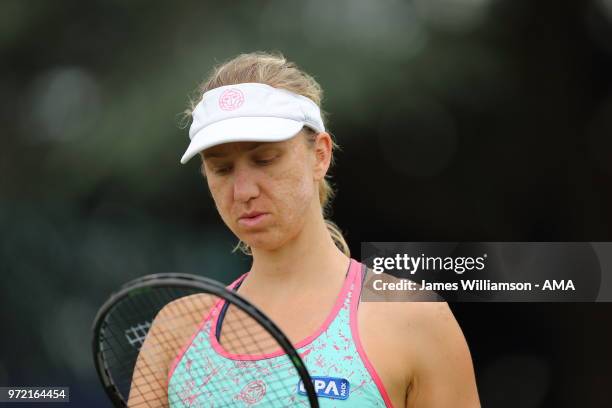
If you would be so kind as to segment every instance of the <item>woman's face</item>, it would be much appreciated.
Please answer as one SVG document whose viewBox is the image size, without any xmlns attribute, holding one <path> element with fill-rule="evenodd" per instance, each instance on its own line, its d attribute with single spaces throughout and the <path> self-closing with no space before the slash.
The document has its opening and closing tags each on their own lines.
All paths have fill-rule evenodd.
<svg viewBox="0 0 612 408">
<path fill-rule="evenodd" d="M 311 215 L 316 213 L 316 205 L 320 214 L 317 185 L 322 175 L 316 158 L 315 149 L 308 147 L 304 135 L 300 134 L 286 141 L 261 143 L 253 142 L 238 142 L 219 145 L 204 151 L 204 169 L 209 187 L 218 210 L 224 222 L 237 237 L 251 247 L 272 250 L 279 248 L 298 234 Z"/>
</svg>

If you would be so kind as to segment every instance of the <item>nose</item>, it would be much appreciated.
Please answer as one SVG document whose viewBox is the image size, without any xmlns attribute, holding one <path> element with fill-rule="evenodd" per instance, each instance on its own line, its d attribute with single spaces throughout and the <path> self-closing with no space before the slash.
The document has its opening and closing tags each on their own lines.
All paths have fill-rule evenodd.
<svg viewBox="0 0 612 408">
<path fill-rule="evenodd" d="M 247 166 L 236 165 L 234 172 L 234 182 L 233 189 L 234 201 L 245 202 L 245 203 L 259 195 L 259 188 L 256 180 L 256 176 L 253 171 L 248 169 Z"/>
</svg>

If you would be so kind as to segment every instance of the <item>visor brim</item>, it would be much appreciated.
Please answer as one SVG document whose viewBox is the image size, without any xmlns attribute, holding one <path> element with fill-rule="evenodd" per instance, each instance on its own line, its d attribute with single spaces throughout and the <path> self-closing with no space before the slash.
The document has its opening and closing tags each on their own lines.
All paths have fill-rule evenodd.
<svg viewBox="0 0 612 408">
<path fill-rule="evenodd" d="M 187 149 L 180 162 L 185 164 L 198 153 L 211 147 L 226 143 L 237 142 L 277 142 L 287 140 L 296 135 L 305 126 L 303 122 L 283 118 L 271 117 L 241 117 L 223 120 L 209 125 L 201 129 L 192 139 Z"/>
</svg>

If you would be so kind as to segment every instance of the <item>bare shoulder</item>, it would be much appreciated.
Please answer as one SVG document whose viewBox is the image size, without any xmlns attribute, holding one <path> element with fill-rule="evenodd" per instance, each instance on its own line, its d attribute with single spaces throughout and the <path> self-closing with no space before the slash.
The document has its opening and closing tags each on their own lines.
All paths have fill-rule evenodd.
<svg viewBox="0 0 612 408">
<path fill-rule="evenodd" d="M 149 330 L 140 353 L 140 358 L 154 357 L 162 371 L 167 372 L 172 360 L 187 343 L 212 308 L 218 298 L 208 294 L 194 294 L 173 300 L 164 306 L 157 314 Z"/>
<path fill-rule="evenodd" d="M 198 316 L 212 307 L 218 298 L 216 296 L 205 293 L 197 293 L 173 300 L 164 306 L 157 315 L 156 319 L 181 318 L 186 318 L 188 319 L 194 316 Z"/>
<path fill-rule="evenodd" d="M 447 303 L 433 291 L 423 290 L 418 283 L 384 273 L 379 275 L 367 274 L 362 295 L 362 301 L 367 303 L 369 309 L 388 325 L 394 328 L 391 333 L 404 338 L 408 335 L 412 338 L 416 336 L 421 337 L 425 340 L 432 336 L 448 335 L 455 336 L 463 336 L 455 318 Z M 412 289 L 408 289 L 408 281 L 412 283 Z M 386 289 L 375 289 L 383 287 L 384 284 Z"/>
<path fill-rule="evenodd" d="M 407 406 L 416 407 L 445 406 L 468 407 L 479 407 L 474 372 L 469 349 L 461 329 L 448 304 L 433 292 L 423 291 L 418 288 L 413 292 L 401 289 L 407 283 L 390 275 L 382 274 L 368 277 L 392 284 L 400 285 L 400 289 L 393 288 L 383 292 L 367 287 L 368 281 L 364 282 L 364 295 L 362 299 L 370 317 L 370 321 L 375 318 L 379 328 L 385 330 L 386 342 L 394 347 L 396 358 L 403 360 L 407 388 Z M 369 299 L 367 289 L 375 292 Z"/>
<path fill-rule="evenodd" d="M 172 331 L 172 338 L 179 342 L 183 342 L 191 335 L 213 307 L 218 298 L 212 295 L 203 293 L 199 293 L 182 297 L 172 301 L 165 305 L 158 313 L 153 322 L 150 332 L 153 336 L 161 334 L 168 331 Z"/>
<path fill-rule="evenodd" d="M 411 363 L 411 381 L 406 405 L 412 407 L 431 406 L 480 407 L 471 355 L 463 333 L 454 315 L 445 301 L 437 302 L 392 302 L 390 315 L 395 321 L 393 326 L 399 328 L 395 331 L 396 335 L 410 340 L 405 349 L 405 359 Z"/>
<path fill-rule="evenodd" d="M 387 273 L 376 274 L 367 268 L 361 295 L 362 301 L 374 303 L 374 307 L 391 313 L 385 313 L 381 318 L 390 319 L 390 323 L 396 324 L 402 327 L 406 322 L 410 325 L 429 326 L 436 322 L 440 325 L 439 329 L 452 329 L 453 323 L 457 323 L 448 305 L 436 292 L 424 289 L 418 282 L 410 279 L 396 277 Z"/>
<path fill-rule="evenodd" d="M 401 313 L 411 322 L 415 329 L 411 332 L 415 347 L 412 351 L 411 357 L 415 363 L 415 380 L 413 384 L 413 392 L 409 394 L 408 406 L 420 407 L 441 406 L 449 406 L 471 408 L 480 406 L 471 354 L 463 333 L 454 315 L 446 302 L 416 302 L 407 305 Z"/>
</svg>

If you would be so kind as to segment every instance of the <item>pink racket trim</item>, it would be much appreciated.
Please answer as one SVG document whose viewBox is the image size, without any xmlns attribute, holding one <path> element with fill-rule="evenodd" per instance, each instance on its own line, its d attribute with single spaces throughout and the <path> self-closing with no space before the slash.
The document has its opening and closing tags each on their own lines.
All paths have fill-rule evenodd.
<svg viewBox="0 0 612 408">
<path fill-rule="evenodd" d="M 351 299 L 350 324 L 352 335 L 356 348 L 361 359 L 377 387 L 385 403 L 386 407 L 393 408 L 393 406 L 386 389 L 376 370 L 371 363 L 363 347 L 359 333 L 357 313 L 358 313 L 358 307 L 362 286 L 360 281 L 364 278 L 361 266 L 359 262 L 359 276 L 361 280 L 356 280 L 355 285 L 355 289 L 353 292 Z"/>
<path fill-rule="evenodd" d="M 351 258 L 348 273 L 340 293 L 332 310 L 328 315 L 325 321 L 316 332 L 295 344 L 294 347 L 297 350 L 310 344 L 326 330 L 334 319 L 342 307 L 355 275 L 359 272 L 360 268 L 359 263 Z M 215 351 L 220 355 L 229 359 L 243 361 L 253 361 L 267 359 L 276 357 L 287 354 L 282 348 L 270 353 L 258 354 L 236 354 L 226 351 L 217 340 L 216 333 L 217 321 L 219 317 L 219 312 L 214 317 L 210 334 L 210 341 Z"/>
</svg>

